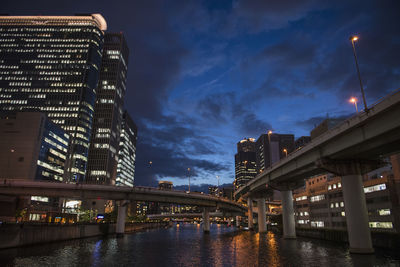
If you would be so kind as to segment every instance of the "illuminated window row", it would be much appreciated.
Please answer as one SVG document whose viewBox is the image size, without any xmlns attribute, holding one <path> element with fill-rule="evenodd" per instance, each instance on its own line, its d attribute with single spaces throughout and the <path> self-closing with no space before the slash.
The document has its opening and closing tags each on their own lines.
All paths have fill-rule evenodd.
<svg viewBox="0 0 400 267">
<path fill-rule="evenodd" d="M 60 174 L 62 174 L 65 172 L 61 169 L 56 167 L 49 164 L 45 162 L 40 161 L 39 159 L 37 162 L 38 165 L 48 169 L 56 172 Z"/>
<path fill-rule="evenodd" d="M 297 197 L 296 200 L 297 201 L 307 200 L 307 196 L 300 196 L 302 197 Z"/>
<path fill-rule="evenodd" d="M 310 197 L 310 202 L 315 202 L 320 201 L 325 199 L 325 195 L 318 195 Z"/>
<path fill-rule="evenodd" d="M 339 206 L 342 207 L 344 207 L 344 202 L 339 202 L 333 203 L 333 202 L 330 204 L 330 208 L 339 208 Z"/>
</svg>

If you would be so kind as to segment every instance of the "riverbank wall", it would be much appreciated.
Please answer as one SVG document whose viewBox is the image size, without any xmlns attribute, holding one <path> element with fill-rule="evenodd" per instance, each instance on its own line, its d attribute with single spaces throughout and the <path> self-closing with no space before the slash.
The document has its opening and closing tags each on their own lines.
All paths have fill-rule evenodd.
<svg viewBox="0 0 400 267">
<path fill-rule="evenodd" d="M 306 228 L 296 228 L 296 232 L 297 236 L 314 238 L 338 242 L 348 243 L 348 234 L 346 230 L 328 229 Z M 395 250 L 400 251 L 400 234 L 397 233 L 372 231 L 371 234 L 372 242 L 374 247 Z"/>
<path fill-rule="evenodd" d="M 116 224 L 99 223 L 97 224 L 66 224 L 62 225 L 56 224 L 43 224 L 22 223 L 18 224 L 0 224 L 0 249 L 25 246 L 30 245 L 53 242 L 75 239 L 91 237 L 111 234 L 115 234 L 116 230 Z M 165 227 L 165 223 L 159 223 L 156 222 L 152 223 L 126 223 L 126 233 L 145 230 L 145 229 Z"/>
</svg>

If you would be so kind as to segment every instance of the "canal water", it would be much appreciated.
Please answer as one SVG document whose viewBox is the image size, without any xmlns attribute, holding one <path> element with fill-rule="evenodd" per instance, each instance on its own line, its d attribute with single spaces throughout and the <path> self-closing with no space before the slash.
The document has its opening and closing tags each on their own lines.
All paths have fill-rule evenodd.
<svg viewBox="0 0 400 267">
<path fill-rule="evenodd" d="M 145 267 L 172 266 L 238 266 L 242 267 L 253 266 L 343 266 L 400 266 L 400 253 L 391 252 L 378 250 L 374 255 L 350 255 L 347 247 L 340 243 L 329 242 L 320 240 L 300 238 L 293 240 L 285 240 L 279 235 L 272 232 L 261 234 L 249 231 L 238 231 L 234 227 L 212 224 L 210 234 L 203 234 L 201 225 L 185 223 L 165 229 L 154 229 L 143 232 L 128 234 L 121 238 L 108 237 L 84 239 L 13 249 L 0 250 L 0 266 L 22 266 L 26 267 L 43 266 L 141 266 Z"/>
</svg>

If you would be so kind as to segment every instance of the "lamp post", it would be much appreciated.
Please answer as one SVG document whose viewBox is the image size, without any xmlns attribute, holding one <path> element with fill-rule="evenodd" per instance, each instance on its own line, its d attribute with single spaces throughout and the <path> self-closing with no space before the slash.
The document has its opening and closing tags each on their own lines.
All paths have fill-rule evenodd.
<svg viewBox="0 0 400 267">
<path fill-rule="evenodd" d="M 190 194 L 190 168 L 187 168 L 188 174 L 188 191 Z"/>
<path fill-rule="evenodd" d="M 355 104 L 355 108 L 357 113 L 358 113 L 357 100 L 357 98 L 353 97 L 350 99 L 350 102 Z"/>
<path fill-rule="evenodd" d="M 271 169 L 272 165 L 272 156 L 271 149 L 272 151 L 271 146 L 271 140 L 270 136 L 272 133 L 272 132 L 270 129 L 268 132 L 268 140 L 269 144 L 268 142 L 269 154 L 269 166 Z"/>
<path fill-rule="evenodd" d="M 358 36 L 351 36 L 350 39 L 352 44 L 355 61 L 357 72 L 359 80 L 362 96 L 364 105 L 364 109 L 367 113 L 368 110 L 365 95 L 362 82 L 360 73 L 359 68 L 358 62 L 356 54 L 355 45 L 354 43 L 359 40 Z"/>
<path fill-rule="evenodd" d="M 283 152 L 284 152 L 286 157 L 287 157 L 288 153 L 287 149 L 285 148 L 284 147 Z"/>
<path fill-rule="evenodd" d="M 217 181 L 218 181 L 217 186 L 217 196 L 219 197 L 220 196 L 219 191 L 219 180 L 220 176 L 218 175 L 216 175 Z"/>
</svg>

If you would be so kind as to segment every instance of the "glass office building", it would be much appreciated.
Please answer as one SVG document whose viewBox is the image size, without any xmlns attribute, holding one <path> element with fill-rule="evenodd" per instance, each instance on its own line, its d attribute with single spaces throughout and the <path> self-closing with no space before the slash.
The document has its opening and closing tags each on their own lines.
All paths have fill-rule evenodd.
<svg viewBox="0 0 400 267">
<path fill-rule="evenodd" d="M 119 152 L 119 156 L 117 168 L 117 172 L 116 185 L 123 186 L 133 186 L 134 184 L 135 165 L 136 157 L 137 127 L 126 110 L 123 115 L 122 129 L 121 134 Z"/>
<path fill-rule="evenodd" d="M 86 171 L 96 92 L 102 55 L 103 37 L 107 26 L 103 17 L 97 13 L 92 15 L 68 16 L 0 16 L 0 111 L 38 111 L 46 113 L 48 117 L 70 135 L 70 144 L 66 172 L 64 179 L 69 182 L 85 181 Z"/>
<path fill-rule="evenodd" d="M 128 46 L 122 33 L 106 33 L 104 37 L 103 55 L 102 60 L 99 83 L 97 89 L 97 99 L 95 105 L 95 109 L 91 142 L 89 152 L 88 168 L 86 182 L 96 184 L 105 184 L 110 185 L 116 183 L 116 177 L 118 158 L 119 143 L 121 132 L 121 127 L 123 112 L 123 100 L 126 89 L 127 72 L 129 52 Z"/>
<path fill-rule="evenodd" d="M 0 116 L 0 178 L 9 179 L 36 180 L 63 181 L 64 172 L 67 156 L 67 151 L 69 144 L 69 135 L 61 128 L 49 120 L 44 113 L 36 112 L 2 112 Z"/>
</svg>

